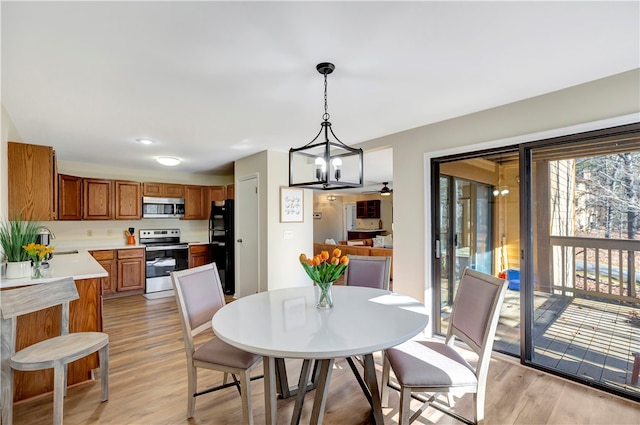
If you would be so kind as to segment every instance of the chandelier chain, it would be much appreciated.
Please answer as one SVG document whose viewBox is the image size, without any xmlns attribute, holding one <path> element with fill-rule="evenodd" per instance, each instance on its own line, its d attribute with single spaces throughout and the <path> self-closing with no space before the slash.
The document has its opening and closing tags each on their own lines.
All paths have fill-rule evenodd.
<svg viewBox="0 0 640 425">
<path fill-rule="evenodd" d="M 324 76 L 324 109 L 325 111 L 323 115 L 323 119 L 325 122 L 329 120 L 330 116 L 328 112 L 327 90 L 328 85 L 327 80 L 327 74 L 325 71 Z"/>
</svg>

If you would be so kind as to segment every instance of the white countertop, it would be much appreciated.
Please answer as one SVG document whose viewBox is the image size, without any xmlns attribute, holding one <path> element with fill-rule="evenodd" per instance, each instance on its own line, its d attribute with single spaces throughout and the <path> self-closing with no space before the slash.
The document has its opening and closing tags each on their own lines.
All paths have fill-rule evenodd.
<svg viewBox="0 0 640 425">
<path fill-rule="evenodd" d="M 0 283 L 0 288 L 8 288 L 36 284 L 41 284 L 72 276 L 74 280 L 105 277 L 109 275 L 106 271 L 88 252 L 83 250 L 76 254 L 56 255 L 54 250 L 53 258 L 49 261 L 50 267 L 46 277 L 37 279 L 28 278 L 10 279 L 3 277 Z"/>
<path fill-rule="evenodd" d="M 353 229 L 349 229 L 348 232 L 362 232 L 360 233 L 369 232 L 384 232 L 387 230 L 383 229 L 367 229 L 355 228 L 351 228 Z"/>
</svg>

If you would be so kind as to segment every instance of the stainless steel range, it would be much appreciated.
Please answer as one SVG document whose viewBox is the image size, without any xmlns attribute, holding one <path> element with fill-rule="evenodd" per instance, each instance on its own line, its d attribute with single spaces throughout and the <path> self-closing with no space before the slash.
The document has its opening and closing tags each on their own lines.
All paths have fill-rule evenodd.
<svg viewBox="0 0 640 425">
<path fill-rule="evenodd" d="M 148 229 L 139 231 L 139 242 L 145 246 L 146 252 L 146 278 L 145 293 L 150 293 L 170 290 L 173 289 L 171 281 L 170 274 L 173 271 L 183 270 L 188 268 L 188 243 L 180 243 L 180 229 Z"/>
</svg>

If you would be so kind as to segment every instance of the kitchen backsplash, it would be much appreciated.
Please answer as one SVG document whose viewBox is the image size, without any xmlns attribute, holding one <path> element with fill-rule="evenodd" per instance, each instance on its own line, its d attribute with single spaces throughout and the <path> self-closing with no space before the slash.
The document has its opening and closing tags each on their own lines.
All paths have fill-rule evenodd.
<svg viewBox="0 0 640 425">
<path fill-rule="evenodd" d="M 131 227 L 135 229 L 134 236 L 139 244 L 139 229 L 171 229 L 176 228 L 181 230 L 181 241 L 186 242 L 208 242 L 208 220 L 151 219 L 142 220 L 126 220 L 100 221 L 96 220 L 88 221 L 47 221 L 39 223 L 51 229 L 55 236 L 51 244 L 57 249 L 82 249 L 87 246 L 93 246 L 103 244 L 109 246 L 125 245 L 127 241 L 124 231 Z"/>
</svg>

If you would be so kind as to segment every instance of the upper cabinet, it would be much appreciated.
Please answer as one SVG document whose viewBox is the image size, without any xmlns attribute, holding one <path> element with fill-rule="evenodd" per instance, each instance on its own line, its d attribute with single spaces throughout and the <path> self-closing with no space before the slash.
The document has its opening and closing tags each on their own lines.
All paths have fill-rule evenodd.
<svg viewBox="0 0 640 425">
<path fill-rule="evenodd" d="M 144 182 L 142 191 L 144 196 L 154 197 L 177 198 L 184 198 L 184 185 L 180 184 L 164 183 L 148 182 Z"/>
<path fill-rule="evenodd" d="M 52 147 L 34 145 L 12 142 L 8 142 L 8 212 L 10 218 L 19 217 L 24 220 L 49 221 L 57 218 L 57 170 L 55 152 Z"/>
<path fill-rule="evenodd" d="M 137 182 L 116 180 L 115 183 L 115 220 L 137 220 L 141 219 L 142 210 L 141 201 L 141 183 Z"/>
<path fill-rule="evenodd" d="M 184 218 L 186 220 L 197 220 L 208 219 L 208 208 L 205 208 L 205 199 L 208 199 L 208 195 L 204 190 L 209 188 L 203 186 L 189 185 L 185 185 L 184 188 L 185 211 Z"/>
<path fill-rule="evenodd" d="M 227 199 L 233 200 L 234 198 L 234 184 L 230 184 L 226 186 L 226 193 Z"/>
<path fill-rule="evenodd" d="M 88 220 L 113 220 L 113 189 L 114 185 L 112 180 L 101 179 L 83 178 L 83 219 Z"/>
<path fill-rule="evenodd" d="M 364 201 L 356 201 L 356 212 L 357 218 L 380 218 L 380 200 L 368 200 Z"/>
<path fill-rule="evenodd" d="M 211 201 L 223 201 L 227 199 L 226 189 L 225 186 L 209 186 L 208 189 L 209 199 L 208 206 L 210 206 Z M 204 209 L 208 209 L 208 207 L 207 208 Z"/>
<path fill-rule="evenodd" d="M 59 176 L 59 197 L 58 220 L 82 220 L 82 178 L 80 177 L 61 174 Z"/>
</svg>

